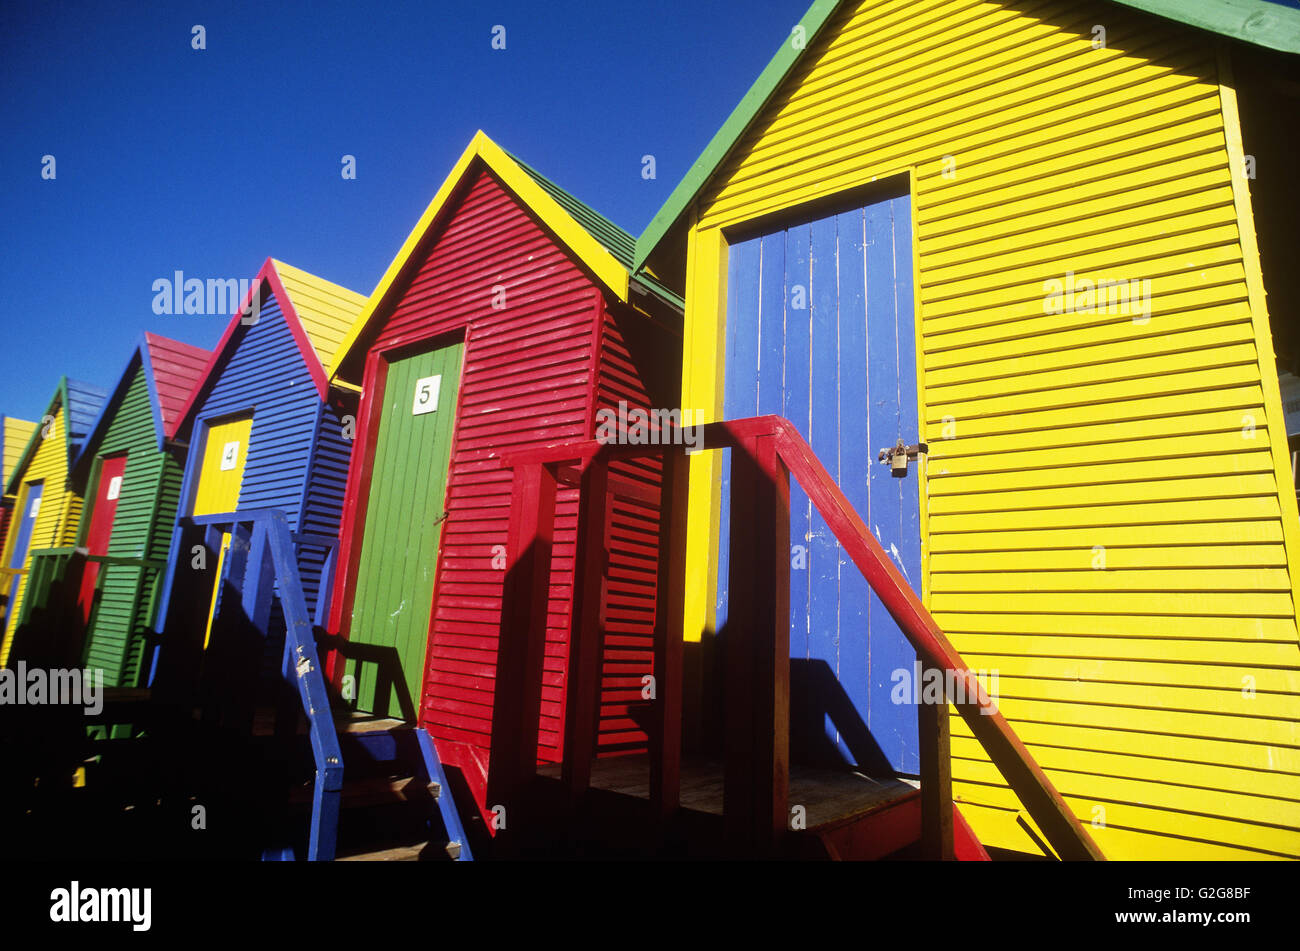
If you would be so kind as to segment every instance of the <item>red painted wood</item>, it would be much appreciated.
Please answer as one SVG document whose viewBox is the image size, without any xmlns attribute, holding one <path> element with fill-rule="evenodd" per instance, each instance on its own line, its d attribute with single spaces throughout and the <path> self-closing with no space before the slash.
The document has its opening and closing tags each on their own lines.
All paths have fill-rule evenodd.
<svg viewBox="0 0 1300 951">
<path fill-rule="evenodd" d="M 768 434 L 743 439 L 731 458 L 732 483 L 730 581 L 732 591 L 749 591 L 750 597 L 736 599 L 723 632 L 726 661 L 726 749 L 724 763 L 724 832 L 731 854 L 772 854 L 788 828 L 789 692 L 789 480 L 779 454 L 776 436 Z"/>
<path fill-rule="evenodd" d="M 557 486 L 552 472 L 545 466 L 528 466 L 514 472 L 506 573 L 502 602 L 499 654 L 511 661 L 497 666 L 492 714 L 491 755 L 488 779 L 489 807 L 504 806 L 508 814 L 516 812 L 521 788 L 535 773 L 541 699 L 541 674 L 544 662 L 547 615 Z"/>
<path fill-rule="evenodd" d="M 163 436 L 172 439 L 185 407 L 212 355 L 208 350 L 146 332 L 144 338 L 162 419 Z"/>
<path fill-rule="evenodd" d="M 794 427 L 781 417 L 767 416 L 711 424 L 701 427 L 701 450 L 741 449 L 733 455 L 733 512 L 731 569 L 735 583 L 751 589 L 756 568 L 736 565 L 753 560 L 752 546 L 759 543 L 751 518 L 736 519 L 736 510 L 749 511 L 761 496 L 754 456 L 759 437 L 774 437 L 778 454 L 915 649 L 924 663 L 966 676 L 966 702 L 953 704 L 1063 859 L 1104 860 L 1104 856 L 989 697 L 862 520 Z M 733 712 L 734 703 L 750 707 L 752 685 L 751 654 L 738 648 L 735 638 L 728 638 L 725 678 L 726 700 L 730 719 L 726 727 L 728 771 L 743 777 L 752 769 L 752 739 L 743 729 L 744 720 Z M 603 447 L 593 443 L 565 448 L 542 448 L 503 459 L 505 465 L 573 458 L 604 451 L 614 455 L 654 451 L 652 447 Z M 734 813 L 733 830 L 752 829 L 757 823 L 754 801 L 735 788 L 728 799 L 724 790 L 724 810 Z M 754 628 L 753 602 L 741 601 L 728 625 L 742 630 Z M 748 837 L 735 830 L 741 848 Z M 727 784 L 753 788 L 753 782 Z"/>
<path fill-rule="evenodd" d="M 808 833 L 820 841 L 829 859 L 844 861 L 871 861 L 881 859 L 916 843 L 920 836 L 921 826 L 920 792 L 915 792 L 869 813 L 815 828 Z"/>
<path fill-rule="evenodd" d="M 597 742 L 597 720 L 600 698 L 600 662 L 607 618 L 606 566 L 609 559 L 609 463 L 604 457 L 597 457 L 583 471 L 579 542 L 568 680 L 566 754 L 562 771 L 564 781 L 575 799 L 590 787 L 591 765 Z"/>
<path fill-rule="evenodd" d="M 954 850 L 956 861 L 991 861 L 990 857 L 955 804 L 953 808 L 954 824 Z"/>
<path fill-rule="evenodd" d="M 356 415 L 356 429 L 353 435 L 354 447 L 346 485 L 340 528 L 338 561 L 327 629 L 347 637 L 354 600 L 361 548 L 363 543 L 368 493 L 383 406 L 382 393 L 387 374 L 387 362 L 381 359 L 378 350 L 367 354 L 365 378 L 368 384 Z M 337 650 L 331 650 L 324 661 L 326 677 L 339 689 L 345 666 Z"/>
<path fill-rule="evenodd" d="M 124 476 L 127 459 L 125 455 L 103 458 L 99 465 L 100 473 L 95 490 L 84 546 L 90 555 L 102 556 L 107 555 L 120 491 L 114 498 L 109 499 L 108 494 L 113 481 Z M 89 622 L 100 565 L 94 562 L 88 562 L 83 571 L 78 601 L 83 622 Z"/>
<path fill-rule="evenodd" d="M 653 815 L 661 822 L 660 831 L 664 831 L 680 805 L 680 786 L 684 687 L 682 617 L 677 611 L 658 611 L 654 633 L 657 702 L 655 706 L 656 728 L 652 736 L 650 790 Z M 683 602 L 685 590 L 684 560 L 674 555 L 685 550 L 687 530 L 687 458 L 682 452 L 668 452 L 664 457 L 662 492 L 664 518 L 661 523 L 658 586 L 661 604 L 675 605 Z"/>
<path fill-rule="evenodd" d="M 621 398 L 643 407 L 648 396 L 638 377 L 649 360 L 641 336 L 627 344 L 620 329 L 626 321 L 644 319 L 619 302 L 608 303 L 583 270 L 482 166 L 474 166 L 375 314 L 362 341 L 366 351 L 358 432 L 346 491 L 338 573 L 329 628 L 346 637 L 356 574 L 382 386 L 382 355 L 404 348 L 426 349 L 438 338 L 460 333 L 466 341 L 442 537 L 419 718 L 448 764 L 472 772 L 470 748 L 486 754 L 494 742 L 493 710 L 500 679 L 503 585 L 506 575 L 493 561 L 508 543 L 512 472 L 499 464 L 506 453 L 591 441 L 597 404 Z M 654 538 L 658 522 L 634 498 L 615 501 L 612 583 L 616 637 L 602 662 L 605 673 L 599 710 L 602 749 L 644 749 L 645 735 L 628 714 L 640 702 L 640 677 L 651 668 L 655 567 L 645 565 L 645 540 Z M 578 537 L 578 486 L 558 487 L 540 674 L 540 706 L 535 755 L 540 761 L 560 761 L 564 747 L 567 669 Z M 656 493 L 658 460 L 611 468 L 611 475 Z M 505 307 L 493 308 L 498 289 L 505 290 Z M 675 351 L 661 363 L 677 365 L 680 354 Z"/>
</svg>

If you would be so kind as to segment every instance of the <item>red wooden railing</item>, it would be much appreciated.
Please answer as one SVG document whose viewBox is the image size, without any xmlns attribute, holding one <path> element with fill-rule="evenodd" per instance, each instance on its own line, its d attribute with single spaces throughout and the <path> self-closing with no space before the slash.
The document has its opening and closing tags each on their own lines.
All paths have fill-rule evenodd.
<svg viewBox="0 0 1300 951">
<path fill-rule="evenodd" d="M 924 669 L 933 668 L 959 679 L 964 689 L 949 699 L 1061 858 L 1099 860 L 1105 858 L 984 690 L 793 424 L 777 416 L 705 424 L 696 433 L 701 451 L 731 449 L 731 598 L 724 668 L 727 722 L 724 767 L 724 837 L 736 855 L 776 851 L 789 822 L 789 477 L 795 477 L 842 546 L 915 649 Z M 575 799 L 589 787 L 598 726 L 599 658 L 608 468 L 611 458 L 662 455 L 659 603 L 655 633 L 656 720 L 651 729 L 651 801 L 654 816 L 666 825 L 679 807 L 682 709 L 682 628 L 678 606 L 683 602 L 687 459 L 683 445 L 623 445 L 591 441 L 512 453 L 500 461 L 514 476 L 488 787 L 491 804 L 517 803 L 535 770 L 556 488 L 560 482 L 581 483 L 581 501 L 563 777 Z M 919 704 L 923 853 L 936 859 L 953 857 L 953 813 L 946 704 Z"/>
</svg>

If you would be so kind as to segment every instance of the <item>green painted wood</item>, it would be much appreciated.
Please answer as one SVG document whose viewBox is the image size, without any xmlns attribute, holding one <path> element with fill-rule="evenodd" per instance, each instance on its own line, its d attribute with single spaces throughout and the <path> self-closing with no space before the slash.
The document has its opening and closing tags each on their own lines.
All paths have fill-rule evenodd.
<svg viewBox="0 0 1300 951">
<path fill-rule="evenodd" d="M 375 444 L 349 637 L 353 643 L 393 648 L 414 710 L 418 710 L 424 678 L 425 656 L 437 568 L 456 409 L 463 345 L 459 343 L 391 362 L 386 376 L 379 428 Z M 377 662 L 352 658 L 346 670 L 355 680 L 357 708 L 386 716 L 403 713 L 397 697 L 390 690 L 375 690 L 384 681 Z M 437 411 L 419 415 L 413 414 L 417 380 L 440 375 Z"/>
<path fill-rule="evenodd" d="M 95 451 L 96 457 L 126 453 L 127 461 L 108 551 L 110 557 L 166 559 L 179 491 L 182 470 L 171 453 L 159 451 L 144 369 L 136 364 L 126 394 Z M 152 619 L 148 617 L 149 597 L 156 570 L 133 565 L 109 564 L 101 569 L 100 592 L 85 643 L 85 664 L 104 669 L 105 686 L 137 686 L 146 632 Z M 97 464 L 92 472 L 89 496 L 96 490 L 100 470 Z"/>
</svg>

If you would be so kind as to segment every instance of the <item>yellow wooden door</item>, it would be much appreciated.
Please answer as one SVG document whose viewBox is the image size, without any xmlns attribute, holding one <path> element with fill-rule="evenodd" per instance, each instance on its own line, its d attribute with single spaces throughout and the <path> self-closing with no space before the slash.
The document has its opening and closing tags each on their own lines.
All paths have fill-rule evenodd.
<svg viewBox="0 0 1300 951">
<path fill-rule="evenodd" d="M 193 515 L 218 514 L 232 512 L 237 508 L 247 457 L 247 452 L 253 417 L 247 416 L 212 424 L 208 427 L 195 497 Z M 204 638 L 204 648 L 208 646 L 219 597 L 225 555 L 229 547 L 230 533 L 225 533 L 222 538 Z"/>
</svg>

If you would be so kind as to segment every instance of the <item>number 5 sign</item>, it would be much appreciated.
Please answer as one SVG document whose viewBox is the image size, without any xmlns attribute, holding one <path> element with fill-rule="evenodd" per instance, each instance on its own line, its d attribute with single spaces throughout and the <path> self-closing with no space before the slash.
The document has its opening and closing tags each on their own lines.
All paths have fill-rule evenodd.
<svg viewBox="0 0 1300 951">
<path fill-rule="evenodd" d="M 413 407 L 413 415 L 420 415 L 435 412 L 438 406 L 440 388 L 441 374 L 427 377 L 416 380 Z"/>
</svg>

